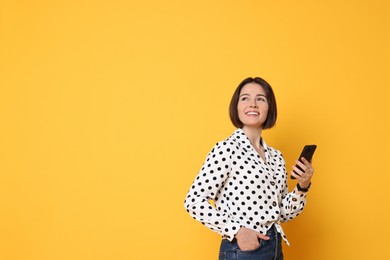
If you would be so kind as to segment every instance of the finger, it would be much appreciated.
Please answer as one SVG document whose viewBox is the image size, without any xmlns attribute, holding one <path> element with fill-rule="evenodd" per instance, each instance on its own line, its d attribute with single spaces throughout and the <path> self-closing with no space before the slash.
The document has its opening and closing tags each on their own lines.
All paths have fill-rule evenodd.
<svg viewBox="0 0 390 260">
<path fill-rule="evenodd" d="M 302 157 L 301 160 L 306 166 L 310 168 L 311 166 L 311 160 L 310 163 L 307 159 L 306 161 L 306 158 Z"/>
<path fill-rule="evenodd" d="M 308 167 L 306 164 L 298 160 L 296 162 L 296 166 L 297 164 L 300 168 L 301 166 L 301 168 L 304 172 Z M 301 160 L 303 159 L 307 162 L 306 158 L 305 160 L 303 156 Z M 310 164 L 309 165 L 310 167 Z"/>
<path fill-rule="evenodd" d="M 257 234 L 258 238 L 265 240 L 269 240 L 270 238 L 267 236 L 260 233 Z"/>
<path fill-rule="evenodd" d="M 290 175 L 292 175 L 294 177 L 296 177 L 294 178 L 299 180 L 301 177 L 301 176 L 292 170 L 291 172 L 290 170 Z"/>
<path fill-rule="evenodd" d="M 307 172 L 309 174 L 313 174 L 314 172 L 314 170 L 310 162 L 309 162 L 303 157 L 302 156 L 302 160 L 307 168 L 306 167 L 305 172 Z"/>
<path fill-rule="evenodd" d="M 301 175 L 305 173 L 305 168 L 306 168 L 305 166 L 301 166 L 299 165 L 300 168 L 298 168 L 298 165 L 295 165 L 292 167 L 294 172 L 299 175 L 301 176 L 303 176 Z"/>
</svg>

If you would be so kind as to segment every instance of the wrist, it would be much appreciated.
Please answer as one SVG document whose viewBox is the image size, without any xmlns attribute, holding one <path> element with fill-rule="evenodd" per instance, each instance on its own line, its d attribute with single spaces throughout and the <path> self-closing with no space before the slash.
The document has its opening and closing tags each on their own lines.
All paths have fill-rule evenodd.
<svg viewBox="0 0 390 260">
<path fill-rule="evenodd" d="M 303 192 L 308 192 L 310 188 L 311 184 L 311 181 L 307 187 L 301 187 L 298 182 L 296 186 L 298 191 Z"/>
</svg>

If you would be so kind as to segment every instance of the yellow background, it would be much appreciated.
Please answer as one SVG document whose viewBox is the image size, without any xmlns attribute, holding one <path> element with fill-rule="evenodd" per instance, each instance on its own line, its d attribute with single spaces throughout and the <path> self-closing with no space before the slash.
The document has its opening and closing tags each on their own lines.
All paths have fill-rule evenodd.
<svg viewBox="0 0 390 260">
<path fill-rule="evenodd" d="M 315 143 L 319 146 L 314 159 L 316 172 L 306 209 L 298 218 L 284 226 L 292 247 L 283 246 L 286 259 L 389 259 L 389 110 L 389 45 L 390 12 L 388 0 L 272 1 L 117 1 L 95 1 L 87 0 L 45 1 L 0 0 L 0 260 L 119 259 L 217 259 L 220 237 L 192 219 L 183 208 L 184 198 L 206 155 L 215 143 L 235 131 L 229 120 L 227 110 L 231 95 L 240 81 L 248 76 L 263 76 L 274 88 L 279 108 L 279 119 L 276 127 L 264 133 L 267 143 L 283 151 L 289 170 L 304 144 Z"/>
</svg>

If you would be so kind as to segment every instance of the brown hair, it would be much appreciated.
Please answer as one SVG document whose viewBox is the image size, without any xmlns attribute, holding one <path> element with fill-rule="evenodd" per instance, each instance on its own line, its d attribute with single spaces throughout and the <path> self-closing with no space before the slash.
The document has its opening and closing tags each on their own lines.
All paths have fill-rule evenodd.
<svg viewBox="0 0 390 260">
<path fill-rule="evenodd" d="M 265 92 L 267 100 L 269 107 L 266 121 L 264 122 L 263 129 L 267 129 L 271 128 L 275 125 L 277 117 L 277 108 L 275 96 L 271 86 L 263 79 L 259 77 L 252 78 L 248 77 L 241 82 L 236 89 L 233 95 L 230 103 L 229 110 L 230 118 L 234 126 L 238 128 L 242 128 L 243 124 L 239 118 L 237 106 L 239 101 L 239 97 L 241 90 L 246 84 L 251 83 L 257 83 L 262 87 Z"/>
</svg>

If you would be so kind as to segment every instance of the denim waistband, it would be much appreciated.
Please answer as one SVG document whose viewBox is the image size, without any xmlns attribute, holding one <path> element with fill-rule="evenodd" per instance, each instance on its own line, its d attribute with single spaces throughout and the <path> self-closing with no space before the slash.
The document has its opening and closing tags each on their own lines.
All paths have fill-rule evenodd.
<svg viewBox="0 0 390 260">
<path fill-rule="evenodd" d="M 265 235 L 270 237 L 273 236 L 274 236 L 278 234 L 280 235 L 278 231 L 277 230 L 276 226 L 273 223 L 272 225 L 268 230 Z M 236 239 L 235 238 L 231 241 L 234 242 Z M 225 238 L 223 238 L 223 240 L 228 240 Z"/>
</svg>

